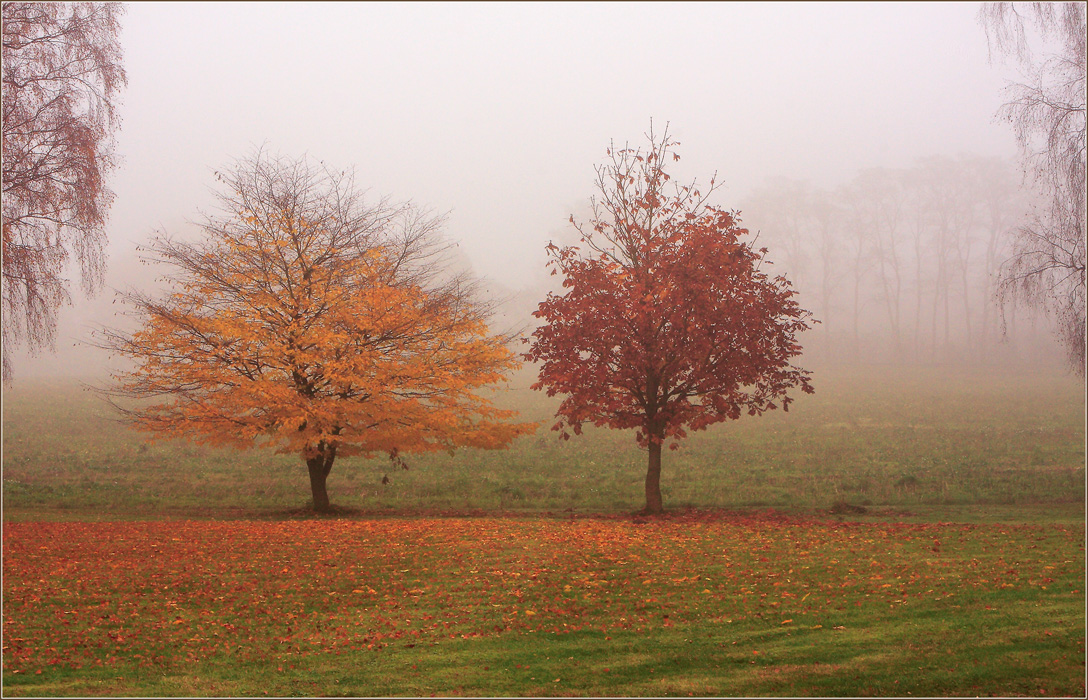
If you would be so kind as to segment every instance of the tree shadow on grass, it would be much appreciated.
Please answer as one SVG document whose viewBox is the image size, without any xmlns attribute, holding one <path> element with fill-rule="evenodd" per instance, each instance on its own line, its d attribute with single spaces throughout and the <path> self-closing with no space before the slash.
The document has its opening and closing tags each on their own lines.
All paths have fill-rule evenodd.
<svg viewBox="0 0 1088 700">
<path fill-rule="evenodd" d="M 304 520 L 313 519 L 317 520 L 351 518 L 358 518 L 375 514 L 364 509 L 348 506 L 331 505 L 327 511 L 315 511 L 311 503 L 302 506 L 261 509 L 253 514 L 260 519 L 279 520 Z"/>
</svg>

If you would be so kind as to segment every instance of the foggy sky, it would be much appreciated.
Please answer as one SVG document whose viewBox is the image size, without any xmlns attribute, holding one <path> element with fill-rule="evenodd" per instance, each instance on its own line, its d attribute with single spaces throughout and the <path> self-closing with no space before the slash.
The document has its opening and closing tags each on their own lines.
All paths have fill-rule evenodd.
<svg viewBox="0 0 1088 700">
<path fill-rule="evenodd" d="M 545 275 L 543 246 L 593 194 L 594 164 L 602 162 L 610 139 L 640 144 L 649 125 L 670 122 L 683 159 L 672 171 L 677 178 L 707 180 L 715 170 L 723 185 L 715 203 L 732 208 L 769 176 L 788 176 L 832 187 L 871 166 L 903 167 L 924 156 L 964 152 L 1013 158 L 1016 152 L 1011 128 L 994 120 L 1011 69 L 990 63 L 976 3 L 528 4 L 218 3 L 134 3 L 127 6 L 121 38 L 129 81 L 122 97 L 118 152 L 123 162 L 110 181 L 116 196 L 108 226 L 110 262 L 106 285 L 122 287 L 136 247 L 158 228 L 182 234 L 212 202 L 213 171 L 261 145 L 290 157 L 306 153 L 337 168 L 355 167 L 357 185 L 449 214 L 446 235 L 458 243 L 477 273 L 513 290 Z M 57 345 L 66 347 L 85 335 L 78 284 L 72 284 L 77 306 L 62 313 Z M 16 359 L 16 376 L 27 366 Z"/>
</svg>

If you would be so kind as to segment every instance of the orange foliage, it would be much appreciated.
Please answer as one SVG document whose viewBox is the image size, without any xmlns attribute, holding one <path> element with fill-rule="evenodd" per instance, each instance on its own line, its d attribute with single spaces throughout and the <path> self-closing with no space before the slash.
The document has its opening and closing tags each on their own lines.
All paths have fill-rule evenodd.
<svg viewBox="0 0 1088 700">
<path fill-rule="evenodd" d="M 484 308 L 473 301 L 460 280 L 443 285 L 407 265 L 413 258 L 423 262 L 434 251 L 423 244 L 437 222 L 409 219 L 400 234 L 388 231 L 398 211 L 362 210 L 356 219 L 326 205 L 338 195 L 340 205 L 351 190 L 343 181 L 317 179 L 330 190 L 315 202 L 312 195 L 313 174 L 285 176 L 283 164 L 275 164 L 262 180 L 230 179 L 235 194 L 224 200 L 236 205 L 232 217 L 204 225 L 209 240 L 197 247 L 160 237 L 154 251 L 180 271 L 175 290 L 164 301 L 134 298 L 147 323 L 133 335 L 112 334 L 113 346 L 136 361 L 136 369 L 119 375 L 121 395 L 169 398 L 128 413 L 135 426 L 165 436 L 243 447 L 269 443 L 282 452 L 301 453 L 323 483 L 336 456 L 427 451 L 465 446 L 496 449 L 536 426 L 506 422 L 514 413 L 497 409 L 475 390 L 498 381 L 517 364 L 503 337 L 488 334 Z M 326 507 L 315 488 L 315 506 Z M 251 168 L 269 167 L 259 160 Z"/>
</svg>

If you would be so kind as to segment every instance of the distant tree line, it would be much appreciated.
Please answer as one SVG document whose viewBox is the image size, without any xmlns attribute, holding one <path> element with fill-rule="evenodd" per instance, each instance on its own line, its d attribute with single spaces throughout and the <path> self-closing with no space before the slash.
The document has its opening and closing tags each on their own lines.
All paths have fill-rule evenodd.
<svg viewBox="0 0 1088 700">
<path fill-rule="evenodd" d="M 770 261 L 793 280 L 806 307 L 812 309 L 819 324 L 806 345 L 806 352 L 830 361 L 987 362 L 1011 356 L 1053 344 L 1042 331 L 1054 325 L 1044 312 L 1000 303 L 1000 270 L 1014 249 L 1016 228 L 1036 205 L 1013 164 L 1000 159 L 966 155 L 955 157 L 929 157 L 906 169 L 867 169 L 839 188 L 824 189 L 806 181 L 774 178 L 755 191 L 740 208 L 745 225 L 760 235 L 759 244 L 771 249 Z"/>
</svg>

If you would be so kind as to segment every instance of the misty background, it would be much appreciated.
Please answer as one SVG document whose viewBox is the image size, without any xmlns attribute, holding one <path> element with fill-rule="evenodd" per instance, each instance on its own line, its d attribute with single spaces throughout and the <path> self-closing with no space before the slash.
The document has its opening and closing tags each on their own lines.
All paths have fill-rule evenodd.
<svg viewBox="0 0 1088 700">
<path fill-rule="evenodd" d="M 595 172 L 611 140 L 641 146 L 652 119 L 680 141 L 674 178 L 722 183 L 711 203 L 737 210 L 778 272 L 787 274 L 821 324 L 801 338 L 808 359 L 821 363 L 885 362 L 1060 365 L 1062 354 L 1043 315 L 1022 308 L 1002 315 L 992 300 L 993 274 L 1006 256 L 1007 233 L 1033 204 L 1022 188 L 1013 130 L 994 117 L 1017 70 L 996 57 L 991 65 L 976 3 L 543 4 L 135 3 L 127 6 L 121 39 L 129 84 L 121 96 L 120 168 L 113 173 L 106 288 L 89 300 L 72 284 L 73 304 L 60 310 L 56 353 L 29 357 L 21 347 L 10 350 L 15 377 L 101 374 L 109 364 L 107 354 L 86 344 L 97 325 L 122 325 L 112 289 L 153 289 L 160 270 L 139 265 L 138 249 L 156 230 L 195 236 L 191 221 L 213 206 L 214 171 L 261 147 L 290 156 L 306 154 L 337 169 L 354 169 L 359 187 L 448 214 L 444 233 L 491 293 L 506 300 L 499 326 L 527 327 L 532 309 L 557 282 L 547 274 L 545 244 L 576 241 L 567 217 L 587 218 Z"/>
</svg>

